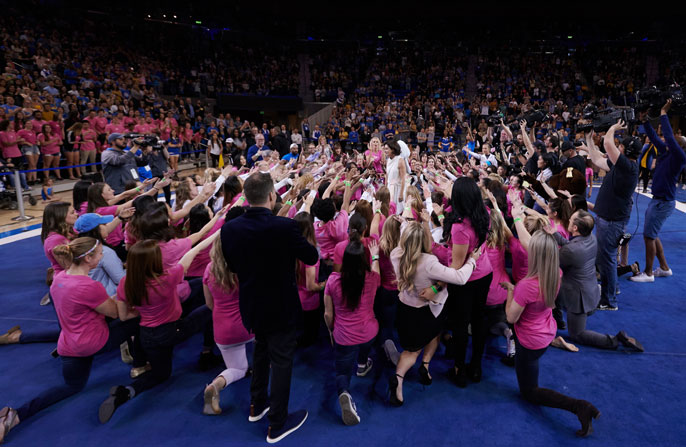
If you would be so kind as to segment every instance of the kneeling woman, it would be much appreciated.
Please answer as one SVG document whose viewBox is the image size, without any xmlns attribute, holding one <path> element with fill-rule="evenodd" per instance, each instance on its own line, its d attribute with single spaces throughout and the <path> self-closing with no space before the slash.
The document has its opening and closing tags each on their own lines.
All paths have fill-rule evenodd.
<svg viewBox="0 0 686 447">
<path fill-rule="evenodd" d="M 563 409 L 576 414 L 581 424 L 581 429 L 575 433 L 579 436 L 586 436 L 592 432 L 592 420 L 601 414 L 590 402 L 572 398 L 555 391 L 538 386 L 539 360 L 555 337 L 557 325 L 551 313 L 560 287 L 560 275 L 558 247 L 556 241 L 551 235 L 539 230 L 533 234 L 528 244 L 528 275 L 515 286 L 508 282 L 500 283 L 508 291 L 506 310 L 508 322 L 514 325 L 516 336 L 516 346 L 515 365 L 520 392 L 525 399 L 534 404 Z"/>
<path fill-rule="evenodd" d="M 117 304 L 108 295 L 104 286 L 99 282 L 89 278 L 88 272 L 97 267 L 102 257 L 102 244 L 96 238 L 82 237 L 64 245 L 58 245 L 52 250 L 53 254 L 68 266 L 66 270 L 56 274 L 50 289 L 61 328 L 57 350 L 61 359 L 64 384 L 50 388 L 22 406 L 16 409 L 6 407 L 0 411 L 0 443 L 10 429 L 39 411 L 68 397 L 81 391 L 88 381 L 94 356 L 118 347 L 138 331 L 138 320 L 131 320 L 124 322 L 117 320 L 118 314 Z M 108 324 L 104 317 L 115 319 Z"/>
<path fill-rule="evenodd" d="M 114 386 L 110 391 L 110 396 L 100 405 L 99 418 L 101 423 L 108 422 L 115 410 L 136 395 L 161 383 L 168 379 L 172 372 L 173 347 L 204 328 L 211 319 L 211 311 L 204 305 L 195 309 L 182 319 L 182 308 L 177 289 L 195 256 L 212 243 L 221 232 L 217 232 L 186 253 L 174 267 L 165 270 L 163 266 L 162 255 L 158 242 L 153 240 L 140 241 L 133 245 L 127 257 L 127 274 L 117 288 L 117 306 L 121 320 L 140 316 L 140 335 L 141 343 L 151 366 L 151 371 L 143 374 L 128 386 Z"/>
<path fill-rule="evenodd" d="M 355 405 L 348 391 L 353 370 L 357 361 L 357 376 L 365 376 L 372 367 L 372 360 L 368 357 L 379 327 L 373 311 L 375 294 L 380 282 L 378 244 L 375 240 L 369 242 L 368 247 L 372 261 L 370 266 L 365 248 L 361 240 L 357 239 L 350 242 L 345 249 L 340 272 L 332 273 L 326 284 L 324 295 L 325 311 L 324 315 L 327 326 L 332 333 L 332 340 L 334 348 L 336 383 L 343 422 L 347 425 L 354 425 L 360 422 Z"/>
<path fill-rule="evenodd" d="M 403 404 L 402 384 L 406 372 L 415 364 L 420 352 L 424 350 L 422 361 L 419 371 L 421 383 L 428 385 L 433 382 L 428 370 L 428 366 L 437 348 L 441 331 L 448 313 L 442 311 L 448 296 L 448 291 L 435 285 L 439 281 L 460 285 L 465 284 L 471 276 L 481 252 L 478 249 L 470 255 L 460 269 L 455 269 L 442 265 L 436 256 L 430 253 L 432 239 L 428 225 L 428 216 L 425 215 L 427 224 L 416 222 L 404 222 L 401 227 L 401 234 L 399 245 L 391 253 L 391 259 L 397 278 L 400 301 L 398 305 L 396 319 L 400 345 L 403 349 L 398 362 L 395 375 L 391 377 L 389 382 L 390 394 L 390 403 L 395 407 Z M 424 298 L 425 294 L 421 293 L 425 289 L 433 290 L 429 298 Z M 409 214 L 411 218 L 411 212 L 406 211 L 403 215 Z"/>
</svg>

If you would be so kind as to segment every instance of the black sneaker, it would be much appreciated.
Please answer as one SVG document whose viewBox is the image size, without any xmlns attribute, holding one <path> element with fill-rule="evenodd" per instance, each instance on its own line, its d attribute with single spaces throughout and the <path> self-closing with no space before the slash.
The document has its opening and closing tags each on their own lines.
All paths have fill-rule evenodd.
<svg viewBox="0 0 686 447">
<path fill-rule="evenodd" d="M 599 310 L 616 311 L 618 310 L 618 306 L 615 304 L 616 305 L 610 304 L 599 304 L 597 309 Z"/>
<path fill-rule="evenodd" d="M 104 424 L 110 420 L 115 410 L 130 399 L 130 394 L 128 389 L 123 386 L 115 386 L 110 389 L 110 396 L 103 402 L 99 408 L 99 421 Z"/>
<path fill-rule="evenodd" d="M 256 422 L 262 419 L 266 415 L 270 408 L 269 405 L 261 405 L 251 404 L 250 407 L 249 422 Z"/>
<path fill-rule="evenodd" d="M 634 338 L 627 335 L 626 331 L 620 331 L 616 336 L 617 340 L 624 346 L 635 351 L 640 352 L 644 352 L 644 349 L 641 343 Z"/>
<path fill-rule="evenodd" d="M 276 443 L 283 439 L 301 427 L 307 419 L 308 414 L 307 410 L 302 409 L 288 415 L 285 424 L 281 427 L 275 430 L 271 425 L 268 430 L 267 442 L 271 444 Z"/>
</svg>

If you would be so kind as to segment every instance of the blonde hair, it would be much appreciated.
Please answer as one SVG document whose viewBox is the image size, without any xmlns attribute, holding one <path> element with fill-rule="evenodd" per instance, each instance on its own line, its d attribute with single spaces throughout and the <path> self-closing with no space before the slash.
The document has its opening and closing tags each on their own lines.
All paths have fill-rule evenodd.
<svg viewBox="0 0 686 447">
<path fill-rule="evenodd" d="M 412 208 L 417 214 L 418 219 L 421 215 L 422 211 L 424 208 L 424 203 L 418 189 L 414 187 L 410 188 L 407 188 L 405 193 L 407 197 L 411 197 L 414 199 L 412 204 Z"/>
<path fill-rule="evenodd" d="M 554 238 L 546 232 L 539 230 L 534 233 L 531 238 L 528 245 L 528 269 L 527 278 L 538 278 L 540 294 L 545 302 L 546 306 L 550 308 L 555 308 L 555 302 L 557 295 L 560 281 L 559 264 L 559 253 L 558 246 Z"/>
<path fill-rule="evenodd" d="M 78 265 L 84 262 L 86 256 L 93 253 L 99 243 L 97 239 L 90 237 L 79 237 L 67 244 L 60 245 L 53 247 L 53 254 L 55 257 L 63 260 L 65 265 L 70 266 L 71 264 Z"/>
<path fill-rule="evenodd" d="M 382 230 L 382 234 L 379 241 L 379 247 L 381 251 L 387 255 L 397 246 L 400 238 L 400 221 L 390 216 L 384 223 Z"/>
<path fill-rule="evenodd" d="M 300 191 L 304 189 L 311 183 L 314 181 L 314 177 L 310 174 L 306 173 L 297 178 L 293 187 Z"/>
<path fill-rule="evenodd" d="M 230 271 L 223 254 L 221 244 L 221 238 L 216 238 L 210 251 L 211 266 L 210 270 L 217 284 L 227 292 L 233 291 L 238 285 L 238 280 L 236 274 Z"/>
<path fill-rule="evenodd" d="M 403 251 L 399 261 L 397 281 L 399 291 L 411 291 L 415 289 L 413 280 L 417 270 L 417 266 L 422 253 L 430 253 L 431 245 L 424 228 L 419 222 L 410 222 L 401 237 L 399 242 L 399 246 Z"/>
<path fill-rule="evenodd" d="M 524 224 L 527 231 L 531 234 L 539 230 L 542 230 L 551 224 L 547 216 L 537 215 L 527 215 L 524 220 Z"/>
<path fill-rule="evenodd" d="M 487 244 L 489 248 L 502 248 L 507 243 L 508 233 L 505 222 L 498 209 L 492 209 L 490 215 L 490 227 L 487 238 Z"/>
<path fill-rule="evenodd" d="M 207 168 L 204 173 L 204 177 L 205 183 L 210 183 L 216 181 L 219 176 L 221 175 L 221 171 L 217 169 L 211 168 Z"/>
</svg>

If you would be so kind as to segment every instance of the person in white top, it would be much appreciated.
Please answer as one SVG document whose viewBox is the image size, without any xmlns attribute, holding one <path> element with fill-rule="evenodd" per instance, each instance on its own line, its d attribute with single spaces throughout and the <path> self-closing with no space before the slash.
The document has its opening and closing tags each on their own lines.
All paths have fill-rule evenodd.
<svg viewBox="0 0 686 447">
<path fill-rule="evenodd" d="M 397 280 L 399 295 L 396 319 L 400 345 L 403 349 L 396 367 L 396 374 L 389 379 L 390 401 L 393 406 L 403 405 L 402 385 L 405 373 L 415 364 L 420 353 L 423 349 L 422 364 L 419 369 L 420 383 L 428 386 L 433 382 L 428 370 L 428 366 L 438 346 L 440 335 L 448 312 L 441 312 L 448 297 L 447 289 L 438 284 L 439 281 L 460 285 L 465 284 L 470 277 L 481 254 L 479 249 L 472 253 L 465 264 L 459 270 L 442 265 L 436 256 L 431 253 L 431 237 L 428 224 L 429 216 L 425 209 L 422 213 L 422 224 L 418 221 L 408 222 L 413 216 L 411 208 L 406 206 L 403 216 L 406 220 L 402 223 L 399 245 L 391 252 L 390 257 Z"/>
<path fill-rule="evenodd" d="M 400 209 L 400 203 L 404 201 L 405 182 L 407 171 L 406 165 L 401 155 L 401 148 L 396 140 L 390 140 L 385 143 L 384 150 L 386 154 L 386 185 L 390 192 L 391 200 L 396 203 L 398 209 Z"/>
</svg>

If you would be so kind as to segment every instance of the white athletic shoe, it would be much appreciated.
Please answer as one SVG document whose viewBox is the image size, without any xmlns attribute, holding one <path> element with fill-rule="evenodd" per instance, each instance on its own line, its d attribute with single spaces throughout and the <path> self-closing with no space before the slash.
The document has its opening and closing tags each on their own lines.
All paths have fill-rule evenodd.
<svg viewBox="0 0 686 447">
<path fill-rule="evenodd" d="M 339 395 L 339 403 L 341 408 L 342 418 L 345 425 L 349 426 L 356 425 L 360 422 L 360 418 L 356 410 L 355 404 L 351 396 L 348 392 L 344 392 Z"/>
<path fill-rule="evenodd" d="M 646 272 L 642 272 L 637 275 L 630 277 L 629 280 L 635 282 L 644 282 L 642 283 L 650 282 L 654 282 L 654 276 L 650 276 L 645 273 Z"/>
<path fill-rule="evenodd" d="M 657 269 L 653 270 L 653 276 L 658 277 L 669 277 L 673 275 L 671 268 L 667 270 L 662 270 L 659 266 Z"/>
</svg>

